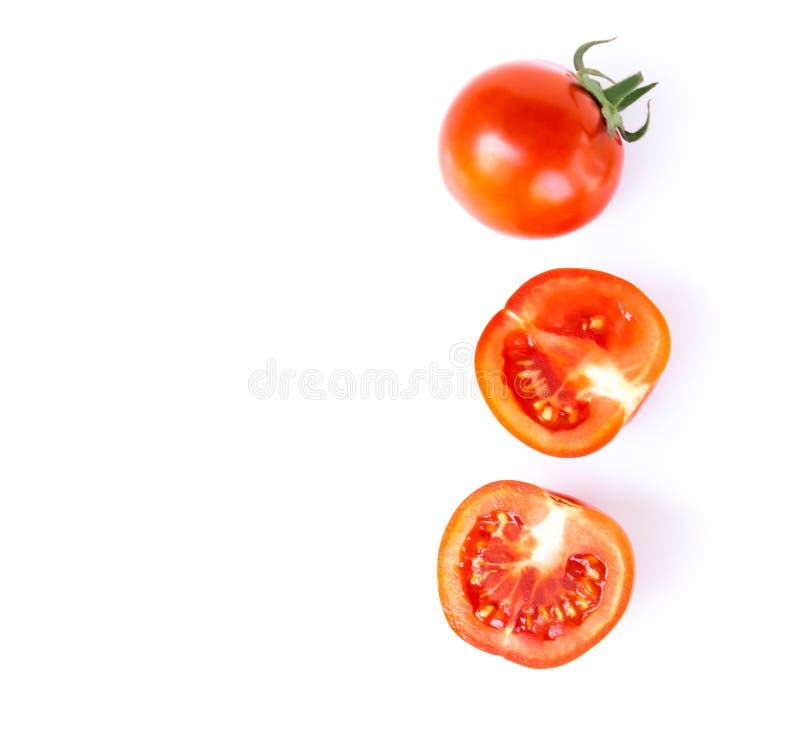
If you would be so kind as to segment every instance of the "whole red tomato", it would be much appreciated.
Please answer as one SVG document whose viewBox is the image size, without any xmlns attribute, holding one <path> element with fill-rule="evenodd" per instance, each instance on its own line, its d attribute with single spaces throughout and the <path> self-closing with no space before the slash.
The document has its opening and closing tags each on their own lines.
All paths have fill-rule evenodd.
<svg viewBox="0 0 800 741">
<path fill-rule="evenodd" d="M 446 115 L 440 136 L 440 163 L 446 185 L 458 202 L 478 220 L 497 231 L 521 237 L 550 237 L 573 231 L 596 217 L 607 206 L 619 183 L 624 158 L 622 139 L 632 141 L 644 134 L 647 124 L 633 134 L 623 129 L 620 111 L 652 89 L 653 84 L 638 88 L 642 78 L 638 73 L 603 90 L 595 78 L 609 79 L 599 72 L 583 67 L 583 53 L 598 41 L 583 45 L 575 54 L 576 72 L 548 62 L 514 62 L 494 68 L 478 76 L 458 95 Z"/>
</svg>

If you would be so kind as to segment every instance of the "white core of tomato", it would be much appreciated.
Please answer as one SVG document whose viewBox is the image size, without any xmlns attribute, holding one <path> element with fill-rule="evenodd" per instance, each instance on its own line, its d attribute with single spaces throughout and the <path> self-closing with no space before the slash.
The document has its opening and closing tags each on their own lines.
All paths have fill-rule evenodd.
<svg viewBox="0 0 800 741">
<path fill-rule="evenodd" d="M 563 567 L 563 545 L 562 541 L 566 520 L 566 509 L 562 506 L 553 502 L 547 516 L 537 524 L 528 528 L 528 532 L 534 539 L 535 544 L 526 560 L 519 562 L 518 566 L 529 566 L 534 568 L 542 575 L 550 573 Z M 504 631 L 505 635 L 504 641 L 507 642 L 513 632 L 516 616 L 515 619 L 509 622 Z"/>
<path fill-rule="evenodd" d="M 647 393 L 649 388 L 647 384 L 634 384 L 630 382 L 613 366 L 589 365 L 583 369 L 583 374 L 589 379 L 591 386 L 580 393 L 578 398 L 590 400 L 593 395 L 608 397 L 617 401 L 623 406 L 625 420 L 629 418 L 637 408 Z"/>
<path fill-rule="evenodd" d="M 541 573 L 546 573 L 563 566 L 563 545 L 562 541 L 566 518 L 565 509 L 554 502 L 545 519 L 528 529 L 535 540 L 535 545 L 526 562 L 535 568 Z"/>
</svg>

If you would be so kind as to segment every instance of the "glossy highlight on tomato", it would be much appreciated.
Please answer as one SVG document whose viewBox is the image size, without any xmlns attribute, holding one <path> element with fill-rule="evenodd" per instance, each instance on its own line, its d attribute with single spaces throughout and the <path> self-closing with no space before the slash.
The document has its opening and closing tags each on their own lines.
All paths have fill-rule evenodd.
<svg viewBox="0 0 800 741">
<path fill-rule="evenodd" d="M 440 135 L 439 160 L 446 186 L 458 202 L 479 221 L 500 232 L 521 237 L 550 237 L 573 231 L 595 218 L 607 206 L 617 187 L 623 166 L 623 145 L 618 131 L 609 132 L 597 101 L 578 82 L 575 73 L 563 67 L 545 62 L 534 61 L 509 63 L 484 72 L 467 85 L 455 99 L 445 117 Z"/>
<path fill-rule="evenodd" d="M 440 599 L 448 623 L 461 638 L 477 648 L 529 667 L 546 668 L 561 665 L 581 655 L 602 639 L 620 619 L 629 601 L 634 575 L 633 551 L 623 529 L 608 516 L 574 499 L 519 481 L 498 481 L 482 487 L 462 502 L 447 525 L 438 554 L 438 580 Z"/>
<path fill-rule="evenodd" d="M 475 364 L 478 383 L 483 396 L 494 415 L 517 438 L 538 451 L 558 457 L 576 457 L 594 452 L 609 442 L 645 401 L 668 361 L 670 345 L 669 329 L 659 309 L 634 285 L 609 273 L 584 269 L 566 268 L 553 270 L 534 277 L 519 288 L 486 327 L 476 347 Z"/>
</svg>

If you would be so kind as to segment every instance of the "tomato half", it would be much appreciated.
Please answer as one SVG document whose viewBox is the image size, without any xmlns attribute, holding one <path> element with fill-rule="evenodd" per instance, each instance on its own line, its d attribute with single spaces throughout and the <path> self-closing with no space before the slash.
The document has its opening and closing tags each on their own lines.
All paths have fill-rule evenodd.
<svg viewBox="0 0 800 741">
<path fill-rule="evenodd" d="M 438 555 L 438 587 L 443 610 L 452 629 L 464 640 L 477 648 L 529 667 L 542 668 L 558 666 L 578 657 L 602 639 L 620 619 L 629 601 L 634 575 L 633 551 L 623 529 L 608 516 L 576 500 L 518 481 L 500 481 L 482 487 L 465 499 L 447 524 Z"/>
<path fill-rule="evenodd" d="M 536 276 L 519 288 L 488 324 L 476 346 L 475 365 L 479 387 L 491 411 L 509 431 L 532 448 L 554 456 L 572 457 L 590 454 L 609 442 L 644 402 L 668 361 L 670 340 L 667 324 L 657 307 L 634 285 L 612 274 L 586 269 L 557 269 Z"/>
<path fill-rule="evenodd" d="M 476 77 L 457 97 L 446 114 L 440 136 L 440 163 L 446 185 L 458 202 L 478 220 L 497 231 L 523 237 L 549 237 L 572 231 L 592 220 L 606 207 L 617 187 L 623 166 L 623 145 L 618 131 L 610 135 L 597 101 L 579 84 L 574 73 L 564 67 L 544 62 L 517 62 L 499 66 Z"/>
</svg>

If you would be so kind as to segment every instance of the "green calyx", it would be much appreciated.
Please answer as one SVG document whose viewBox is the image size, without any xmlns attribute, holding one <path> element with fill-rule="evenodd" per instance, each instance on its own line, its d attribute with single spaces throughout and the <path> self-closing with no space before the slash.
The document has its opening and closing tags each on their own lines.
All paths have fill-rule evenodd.
<svg viewBox="0 0 800 741">
<path fill-rule="evenodd" d="M 587 42 L 577 49 L 574 56 L 574 64 L 578 83 L 595 98 L 605 119 L 609 136 L 613 137 L 616 131 L 627 142 L 632 142 L 641 138 L 647 131 L 650 120 L 650 101 L 647 102 L 647 117 L 643 127 L 631 133 L 624 128 L 621 112 L 655 87 L 659 83 L 652 83 L 642 86 L 644 76 L 639 72 L 618 82 L 595 69 L 584 67 L 583 58 L 586 51 L 595 45 L 611 42 L 614 38 L 610 39 Z M 608 81 L 612 84 L 604 89 L 594 77 Z"/>
</svg>

